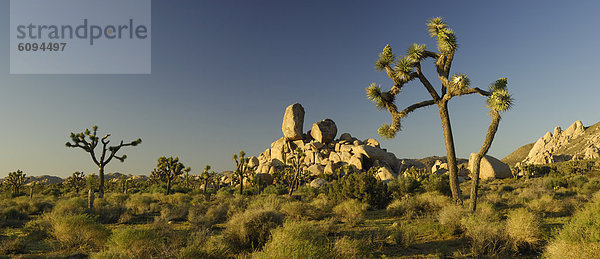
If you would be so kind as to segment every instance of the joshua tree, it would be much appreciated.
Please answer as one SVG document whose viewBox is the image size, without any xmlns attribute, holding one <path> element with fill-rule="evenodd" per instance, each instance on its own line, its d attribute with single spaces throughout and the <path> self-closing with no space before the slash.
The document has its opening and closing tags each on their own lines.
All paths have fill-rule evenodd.
<svg viewBox="0 0 600 259">
<path fill-rule="evenodd" d="M 248 166 L 249 158 L 245 158 L 245 153 L 244 151 L 240 151 L 239 156 L 239 161 L 238 159 L 238 155 L 234 153 L 233 156 L 233 161 L 235 162 L 236 166 L 235 173 L 238 177 L 240 182 L 240 194 L 243 194 L 243 181 L 248 170 Z"/>
<path fill-rule="evenodd" d="M 204 185 L 204 193 L 207 194 L 207 188 L 210 183 L 214 181 L 215 172 L 213 171 L 208 171 L 212 168 L 211 167 L 210 165 L 206 165 L 201 176 L 201 179 Z"/>
<path fill-rule="evenodd" d="M 490 85 L 489 90 L 491 93 L 487 101 L 487 106 L 490 110 L 490 115 L 492 118 L 490 125 L 483 144 L 480 150 L 476 154 L 473 162 L 472 183 L 471 193 L 470 196 L 472 200 L 471 207 L 472 212 L 476 210 L 479 183 L 480 165 L 482 157 L 486 155 L 491 145 L 497 131 L 501 117 L 500 113 L 506 111 L 511 108 L 513 100 L 511 96 L 507 91 L 507 78 L 502 78 Z"/>
<path fill-rule="evenodd" d="M 167 158 L 162 155 L 158 160 L 157 167 L 151 172 L 151 177 L 155 179 L 159 179 L 167 184 L 166 196 L 170 194 L 172 182 L 175 178 L 185 172 L 189 172 L 191 169 L 190 167 L 186 167 L 180 162 L 178 157 L 171 157 Z"/>
<path fill-rule="evenodd" d="M 373 83 L 366 89 L 367 95 L 375 104 L 378 109 L 388 111 L 392 116 L 392 123 L 382 125 L 377 132 L 384 138 L 393 138 L 401 128 L 401 119 L 406 117 L 410 113 L 417 109 L 437 104 L 441 121 L 446 149 L 450 179 L 450 185 L 453 199 L 458 203 L 462 204 L 462 199 L 458 183 L 458 173 L 454 143 L 448 107 L 448 103 L 453 97 L 471 94 L 479 94 L 485 96 L 490 96 L 491 92 L 475 87 L 471 87 L 469 78 L 464 74 L 455 74 L 450 77 L 450 70 L 457 46 L 456 37 L 454 33 L 440 17 L 428 19 L 427 27 L 431 36 L 437 39 L 438 52 L 428 51 L 424 44 L 413 44 L 409 47 L 405 56 L 395 57 L 389 44 L 385 46 L 376 63 L 375 68 L 379 71 L 385 71 L 394 84 L 389 91 L 382 91 L 381 86 Z M 395 103 L 395 98 L 400 93 L 403 86 L 417 78 L 428 92 L 431 99 L 415 103 L 400 111 Z M 424 74 L 421 67 L 422 61 L 431 57 L 435 62 L 436 71 L 441 84 L 439 93 Z M 508 95 L 507 91 L 498 94 Z"/>
<path fill-rule="evenodd" d="M 291 196 L 293 193 L 297 188 L 299 184 L 300 179 L 301 181 L 303 170 L 304 172 L 305 165 L 303 161 L 306 155 L 305 154 L 302 150 L 302 149 L 298 147 L 293 153 L 293 154 L 287 161 L 289 165 L 291 165 L 291 169 L 292 176 L 289 189 L 289 195 Z"/>
<path fill-rule="evenodd" d="M 20 193 L 21 188 L 24 184 L 27 179 L 26 174 L 21 171 L 22 170 L 18 170 L 14 172 L 10 172 L 8 176 L 6 177 L 5 182 L 12 188 L 13 192 L 15 195 Z"/>
<path fill-rule="evenodd" d="M 83 172 L 79 172 L 77 171 L 72 174 L 72 176 L 68 177 L 65 182 L 68 187 L 74 189 L 77 194 L 81 189 L 83 189 L 85 185 L 85 177 Z"/>
<path fill-rule="evenodd" d="M 99 184 L 99 198 L 103 198 L 104 192 L 104 167 L 114 158 L 122 162 L 128 157 L 126 155 L 118 156 L 116 154 L 122 147 L 131 146 L 136 146 L 143 141 L 139 138 L 126 144 L 122 139 L 118 145 L 109 146 L 110 140 L 108 140 L 111 134 L 107 134 L 100 139 L 97 135 L 98 126 L 93 126 L 91 131 L 88 129 L 82 132 L 76 134 L 72 132 L 70 134 L 71 142 L 66 143 L 66 147 L 78 147 L 89 153 L 94 163 L 98 166 L 99 170 L 100 183 Z M 102 145 L 100 153 L 96 153 L 95 148 L 101 143 Z"/>
</svg>

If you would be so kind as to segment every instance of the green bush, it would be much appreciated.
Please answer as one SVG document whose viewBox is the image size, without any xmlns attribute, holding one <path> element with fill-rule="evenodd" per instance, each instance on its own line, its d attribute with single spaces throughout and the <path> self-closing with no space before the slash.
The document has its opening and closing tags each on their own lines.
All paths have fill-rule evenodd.
<svg viewBox="0 0 600 259">
<path fill-rule="evenodd" d="M 94 250 L 99 249 L 104 246 L 106 240 L 110 234 L 110 231 L 101 224 L 96 222 L 91 216 L 83 214 L 68 214 L 66 215 L 54 215 L 49 219 L 52 229 L 52 236 L 57 240 L 60 247 L 67 249 L 71 249 Z"/>
<path fill-rule="evenodd" d="M 8 237 L 4 237 L 0 236 L 0 256 L 5 255 L 12 255 L 21 254 L 26 252 L 26 247 L 27 241 L 24 237 L 12 236 Z"/>
<path fill-rule="evenodd" d="M 87 199 L 76 197 L 77 198 L 73 198 L 65 200 L 59 200 L 55 205 L 52 211 L 53 216 L 54 215 L 58 215 L 77 214 L 82 214 L 87 213 Z"/>
<path fill-rule="evenodd" d="M 204 208 L 196 207 L 191 207 L 188 214 L 188 220 L 192 225 L 196 227 L 211 228 L 213 225 L 225 222 L 227 219 L 227 215 L 229 207 L 227 204 L 220 203 L 209 207 L 208 209 Z"/>
<path fill-rule="evenodd" d="M 600 202 L 596 201 L 586 205 L 583 209 L 575 213 L 571 220 L 563 227 L 545 249 L 544 255 L 549 258 L 596 258 L 600 253 Z"/>
<path fill-rule="evenodd" d="M 317 227 L 312 223 L 305 221 L 286 221 L 283 226 L 273 230 L 272 237 L 268 243 L 264 246 L 263 250 L 252 254 L 252 258 L 325 258 L 330 257 L 331 255 L 326 235 Z"/>
<path fill-rule="evenodd" d="M 415 243 L 417 236 L 417 230 L 413 227 L 406 224 L 400 224 L 396 222 L 390 227 L 390 234 L 387 239 L 396 245 L 398 245 L 404 248 L 407 248 L 411 246 Z"/>
<path fill-rule="evenodd" d="M 598 179 L 592 179 L 592 180 L 584 184 L 582 188 L 584 193 L 587 194 L 592 194 L 600 190 L 600 180 Z"/>
<path fill-rule="evenodd" d="M 308 219 L 314 219 L 316 209 L 310 203 L 306 203 L 301 201 L 293 201 L 282 204 L 280 211 L 285 215 L 287 219 L 295 220 Z"/>
<path fill-rule="evenodd" d="M 538 216 L 524 208 L 520 208 L 510 212 L 506 221 L 506 231 L 514 252 L 520 252 L 530 250 L 537 250 L 541 244 L 542 240 L 542 236 L 541 223 Z"/>
<path fill-rule="evenodd" d="M 389 214 L 393 216 L 403 216 L 408 218 L 412 218 L 419 217 L 430 214 L 434 214 L 438 212 L 441 208 L 451 203 L 448 197 L 437 193 L 425 193 L 417 196 L 406 197 L 400 200 L 396 200 L 391 203 L 386 209 Z"/>
<path fill-rule="evenodd" d="M 332 209 L 334 213 L 338 218 L 340 220 L 344 222 L 350 226 L 355 226 L 361 223 L 364 219 L 364 214 L 368 207 L 368 205 L 359 201 L 354 199 L 350 199 L 339 204 Z"/>
<path fill-rule="evenodd" d="M 569 181 L 569 185 L 580 188 L 584 186 L 584 184 L 588 182 L 588 180 L 585 176 L 581 175 L 578 175 L 574 177 Z"/>
<path fill-rule="evenodd" d="M 339 201 L 343 201 L 349 199 L 356 199 L 362 202 L 368 203 L 371 207 L 381 209 L 386 207 L 391 200 L 391 196 L 386 184 L 374 177 L 371 171 L 367 172 L 364 172 L 348 174 L 344 176 L 333 184 L 332 184 L 328 190 L 330 197 L 333 197 Z"/>
<path fill-rule="evenodd" d="M 125 203 L 125 207 L 130 210 L 133 214 L 137 215 L 141 215 L 147 213 L 155 212 L 159 212 L 158 205 L 157 206 L 158 200 L 155 195 L 146 193 L 140 194 L 132 194 L 129 198 Z"/>
<path fill-rule="evenodd" d="M 223 234 L 225 238 L 234 249 L 238 251 L 247 251 L 249 252 L 262 247 L 266 243 L 270 236 L 270 231 L 283 223 L 283 215 L 279 212 L 272 210 L 256 209 L 252 209 L 241 213 L 235 214 L 227 223 Z"/>
<path fill-rule="evenodd" d="M 564 177 L 558 176 L 550 176 L 543 179 L 545 180 L 544 182 L 546 189 L 551 190 L 553 190 L 561 187 L 566 188 L 568 185 L 567 181 Z"/>
<path fill-rule="evenodd" d="M 429 177 L 422 182 L 423 188 L 428 192 L 437 192 L 444 195 L 449 196 L 451 196 L 451 192 L 449 182 L 449 178 L 448 174 L 443 174 L 439 175 L 435 174 L 431 174 Z"/>
<path fill-rule="evenodd" d="M 418 192 L 421 186 L 421 182 L 417 179 L 413 177 L 407 176 L 399 176 L 395 182 L 391 182 L 390 185 L 390 189 L 393 190 L 394 196 L 397 198 L 401 198 L 407 195 L 409 195 L 414 194 Z"/>
</svg>

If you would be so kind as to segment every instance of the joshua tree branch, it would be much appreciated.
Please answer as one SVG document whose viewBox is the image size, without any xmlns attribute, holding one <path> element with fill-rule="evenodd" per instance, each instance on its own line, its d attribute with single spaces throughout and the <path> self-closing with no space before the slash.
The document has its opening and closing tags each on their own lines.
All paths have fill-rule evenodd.
<svg viewBox="0 0 600 259">
<path fill-rule="evenodd" d="M 401 117 L 405 117 L 411 112 L 417 109 L 435 104 L 435 101 L 433 100 L 426 100 L 428 101 L 424 101 L 417 103 L 416 103 L 406 108 L 397 114 Z"/>
</svg>

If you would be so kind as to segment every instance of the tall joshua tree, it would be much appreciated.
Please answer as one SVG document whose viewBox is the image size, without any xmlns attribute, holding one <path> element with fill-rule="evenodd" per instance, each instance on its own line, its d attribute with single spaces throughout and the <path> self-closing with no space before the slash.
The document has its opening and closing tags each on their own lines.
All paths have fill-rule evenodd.
<svg viewBox="0 0 600 259">
<path fill-rule="evenodd" d="M 479 183 L 480 165 L 482 157 L 486 155 L 491 145 L 497 131 L 501 117 L 501 113 L 510 109 L 513 102 L 511 95 L 507 91 L 507 78 L 501 78 L 490 85 L 489 90 L 491 93 L 487 100 L 487 106 L 490 110 L 490 115 L 492 119 L 482 146 L 478 153 L 476 153 L 473 163 L 472 181 L 472 185 L 470 197 L 471 197 L 472 201 L 470 209 L 474 212 L 476 209 Z"/>
<path fill-rule="evenodd" d="M 366 89 L 367 97 L 374 102 L 377 108 L 381 110 L 387 110 L 392 116 L 392 124 L 383 124 L 377 132 L 383 137 L 390 139 L 394 137 L 401 128 L 401 119 L 417 109 L 433 105 L 438 106 L 446 149 L 450 179 L 450 185 L 453 199 L 458 203 L 463 203 L 458 183 L 458 173 L 452 129 L 448 109 L 449 102 L 453 97 L 474 94 L 479 94 L 485 96 L 490 96 L 491 92 L 475 87 L 471 87 L 469 78 L 464 74 L 455 74 L 450 77 L 450 69 L 458 46 L 455 34 L 439 16 L 428 20 L 427 28 L 431 36 L 437 39 L 437 52 L 428 50 L 424 44 L 413 44 L 408 48 L 406 55 L 395 57 L 390 46 L 386 45 L 376 61 L 375 68 L 379 71 L 385 71 L 394 84 L 389 91 L 383 91 L 380 85 L 373 83 Z M 431 99 L 424 100 L 413 104 L 400 111 L 395 103 L 396 96 L 401 93 L 402 87 L 417 78 L 430 95 Z M 438 91 L 424 74 L 421 66 L 423 61 L 428 58 L 434 59 L 436 71 L 441 84 Z M 508 95 L 508 91 L 503 93 Z"/>
<path fill-rule="evenodd" d="M 204 194 L 207 194 L 208 186 L 213 180 L 215 175 L 215 173 L 214 171 L 210 171 L 211 167 L 210 165 L 206 165 L 203 171 L 201 177 L 202 182 L 203 180 L 204 188 Z"/>
<path fill-rule="evenodd" d="M 159 179 L 167 184 L 166 195 L 170 194 L 172 183 L 174 179 L 185 172 L 189 172 L 191 169 L 190 167 L 186 167 L 180 162 L 178 157 L 171 157 L 167 158 L 163 156 L 158 158 L 157 168 L 153 170 L 151 174 L 151 178 Z"/>
<path fill-rule="evenodd" d="M 106 165 L 114 158 L 122 162 L 128 157 L 126 155 L 118 156 L 117 153 L 122 148 L 128 146 L 137 146 L 143 141 L 139 138 L 136 140 L 126 143 L 122 140 L 116 145 L 109 146 L 110 141 L 109 138 L 111 134 L 107 134 L 100 139 L 97 135 L 98 126 L 94 125 L 91 132 L 88 128 L 83 132 L 81 132 L 76 134 L 72 132 L 70 134 L 71 142 L 67 142 L 65 146 L 74 148 L 78 147 L 89 153 L 93 161 L 99 167 L 99 176 L 100 180 L 99 187 L 99 197 L 103 199 L 104 193 L 104 170 Z M 100 153 L 96 153 L 96 148 L 98 144 L 102 144 Z"/>
<path fill-rule="evenodd" d="M 238 155 L 234 153 L 233 156 L 233 161 L 235 162 L 236 166 L 235 172 L 239 179 L 240 183 L 240 194 L 243 194 L 243 181 L 248 170 L 248 166 L 249 158 L 245 158 L 245 152 L 240 150 L 239 154 L 239 158 L 238 160 Z"/>
</svg>

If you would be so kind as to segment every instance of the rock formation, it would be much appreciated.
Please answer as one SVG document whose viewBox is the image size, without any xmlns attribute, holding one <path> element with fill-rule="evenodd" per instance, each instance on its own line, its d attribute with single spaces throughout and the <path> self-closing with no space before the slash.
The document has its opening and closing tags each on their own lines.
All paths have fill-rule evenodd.
<svg viewBox="0 0 600 259">
<path fill-rule="evenodd" d="M 287 107 L 284 114 L 282 125 L 282 131 L 286 140 L 299 140 L 303 138 L 303 126 L 305 111 L 301 104 L 296 103 Z"/>
<path fill-rule="evenodd" d="M 338 129 L 334 121 L 330 119 L 325 119 L 313 124 L 311 130 L 305 134 L 301 132 L 304 118 L 304 110 L 300 104 L 296 103 L 286 108 L 282 126 L 283 137 L 272 143 L 269 148 L 256 157 L 258 161 L 256 168 L 257 173 L 271 174 L 283 170 L 288 158 L 292 157 L 295 150 L 299 147 L 306 154 L 304 161 L 305 168 L 313 175 L 332 174 L 340 167 L 349 166 L 358 171 L 365 171 L 374 166 L 380 167 L 378 174 L 382 180 L 388 181 L 396 178 L 402 167 L 401 161 L 393 154 L 380 147 L 380 143 L 374 139 L 359 140 L 348 133 L 343 133 L 336 139 Z"/>
<path fill-rule="evenodd" d="M 586 129 L 580 120 L 575 122 L 564 131 L 560 127 L 556 127 L 552 133 L 548 132 L 543 136 L 537 140 L 522 163 L 529 164 L 544 164 L 556 162 L 567 161 L 573 159 L 590 159 L 600 157 L 600 123 Z"/>
<path fill-rule="evenodd" d="M 481 160 L 480 164 L 480 168 L 479 179 L 492 179 L 494 178 L 499 179 L 508 178 L 512 176 L 511 170 L 508 165 L 493 157 L 486 154 Z M 473 169 L 473 161 L 477 153 L 471 153 L 469 160 L 469 169 L 472 173 Z"/>
</svg>

